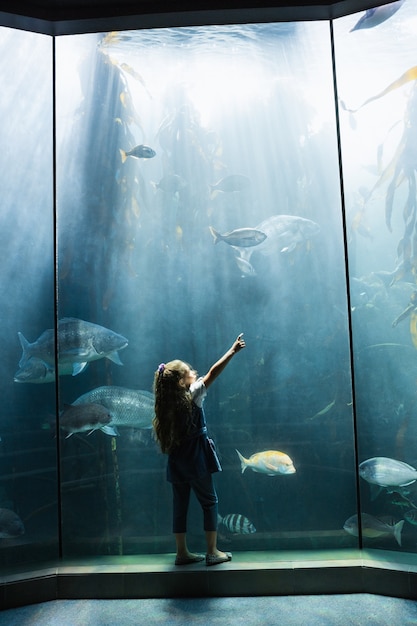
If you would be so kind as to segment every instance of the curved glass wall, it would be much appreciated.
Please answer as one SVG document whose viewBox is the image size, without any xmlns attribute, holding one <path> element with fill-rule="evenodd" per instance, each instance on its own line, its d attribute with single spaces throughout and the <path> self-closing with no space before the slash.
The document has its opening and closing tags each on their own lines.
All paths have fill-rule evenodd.
<svg viewBox="0 0 417 626">
<path fill-rule="evenodd" d="M 367 25 L 364 19 L 357 29 L 358 16 L 346 17 L 335 22 L 335 43 L 338 93 L 340 100 L 340 120 L 349 259 L 358 442 L 364 546 L 380 545 L 372 535 L 378 534 L 376 518 L 390 525 L 397 541 L 388 547 L 415 552 L 415 534 L 417 494 L 415 484 L 416 349 L 417 345 L 415 297 L 416 243 L 415 129 L 416 123 L 416 2 L 396 3 L 397 12 L 379 24 Z"/>
<path fill-rule="evenodd" d="M 55 84 L 52 79 L 52 39 L 3 29 L 2 47 L 8 52 L 12 38 L 22 37 L 34 67 L 17 80 L 21 64 L 9 54 L 13 97 L 4 103 L 2 130 L 13 151 L 3 160 L 9 192 L 3 234 L 8 257 L 1 284 L 9 310 L 3 331 L 7 363 L 4 367 L 5 410 L 1 418 L 2 507 L 19 516 L 26 532 L 0 539 L 2 553 L 19 560 L 39 560 L 36 548 L 49 545 L 42 557 L 172 553 L 171 490 L 165 478 L 166 461 L 151 436 L 153 374 L 159 363 L 180 357 L 204 373 L 242 331 L 248 344 L 210 389 L 205 406 L 210 435 L 215 439 L 224 470 L 215 477 L 219 500 L 219 545 L 235 552 L 356 548 L 366 545 L 413 552 L 414 472 L 413 442 L 415 313 L 413 306 L 415 191 L 413 156 L 413 22 L 417 5 L 411 1 L 380 23 L 352 29 L 363 14 L 329 21 L 161 29 L 55 37 Z M 291 458 L 297 471 L 290 476 L 253 471 L 252 454 L 281 451 Z M 189 544 L 197 548 L 203 541 L 201 510 L 193 499 L 189 515 Z M 52 167 L 52 96 L 55 86 L 56 162 Z M 376 470 L 395 475 L 398 484 L 385 485 Z M 406 50 L 394 53 L 387 44 L 400 36 Z M 53 208 L 53 172 L 56 176 L 56 212 Z M 252 229 L 250 246 L 241 229 Z"/>
<path fill-rule="evenodd" d="M 45 328 L 53 329 L 55 316 L 53 177 L 53 140 L 52 41 L 50 37 L 0 28 L 0 41 L 4 92 L 0 105 L 1 114 L 0 131 L 2 149 L 0 159 L 2 199 L 0 232 L 2 255 L 1 283 L 2 307 L 0 333 L 2 349 L 1 375 L 2 387 L 2 408 L 0 414 L 0 563 L 5 566 L 55 557 L 59 554 L 56 416 L 55 384 L 41 385 L 28 384 L 34 371 L 40 377 L 45 371 L 45 364 L 31 350 L 31 344 Z M 51 358 L 54 359 L 53 335 L 50 336 Z"/>
</svg>

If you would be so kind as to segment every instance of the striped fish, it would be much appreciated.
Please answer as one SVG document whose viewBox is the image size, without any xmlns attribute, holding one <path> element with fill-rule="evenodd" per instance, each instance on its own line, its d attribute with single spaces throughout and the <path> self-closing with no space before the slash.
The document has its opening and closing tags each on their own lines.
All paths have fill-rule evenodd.
<svg viewBox="0 0 417 626">
<path fill-rule="evenodd" d="M 225 516 L 221 518 L 221 522 L 228 531 L 233 534 L 251 534 L 256 532 L 256 529 L 250 520 L 244 516 L 240 514 L 236 513 L 232 513 Z"/>
</svg>

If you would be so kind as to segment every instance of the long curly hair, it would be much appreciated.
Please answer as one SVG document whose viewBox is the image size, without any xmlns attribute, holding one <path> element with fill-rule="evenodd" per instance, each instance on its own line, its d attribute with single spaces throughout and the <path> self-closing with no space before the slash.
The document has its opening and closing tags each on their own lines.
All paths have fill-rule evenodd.
<svg viewBox="0 0 417 626">
<path fill-rule="evenodd" d="M 192 416 L 192 404 L 190 392 L 180 384 L 191 368 L 186 362 L 179 360 L 174 360 L 160 365 L 154 375 L 155 413 L 153 420 L 153 427 L 155 436 L 163 453 L 169 454 L 177 447 L 190 429 Z"/>
</svg>

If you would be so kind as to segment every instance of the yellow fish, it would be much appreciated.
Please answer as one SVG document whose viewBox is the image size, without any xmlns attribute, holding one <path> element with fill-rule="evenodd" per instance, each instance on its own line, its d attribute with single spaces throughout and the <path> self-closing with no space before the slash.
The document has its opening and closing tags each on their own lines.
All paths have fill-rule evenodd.
<svg viewBox="0 0 417 626">
<path fill-rule="evenodd" d="M 271 476 L 293 474 L 296 472 L 293 462 L 289 456 L 283 452 L 271 450 L 262 452 L 255 453 L 248 459 L 242 456 L 236 448 L 236 451 L 241 463 L 242 474 L 247 468 L 251 468 L 254 472 L 263 473 Z"/>
</svg>

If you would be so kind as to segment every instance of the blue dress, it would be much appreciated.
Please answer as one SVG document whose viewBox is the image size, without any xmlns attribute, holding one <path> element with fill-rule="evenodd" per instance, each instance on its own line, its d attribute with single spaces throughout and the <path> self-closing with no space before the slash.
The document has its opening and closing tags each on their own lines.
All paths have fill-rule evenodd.
<svg viewBox="0 0 417 626">
<path fill-rule="evenodd" d="M 206 393 L 205 386 L 201 377 L 190 388 L 192 399 L 192 425 L 190 430 L 179 445 L 168 455 L 167 474 L 167 481 L 172 482 L 187 483 L 200 478 L 210 473 L 221 470 L 219 462 L 217 468 L 213 469 L 213 458 L 209 449 L 210 443 L 207 432 L 206 421 L 202 404 Z"/>
</svg>

